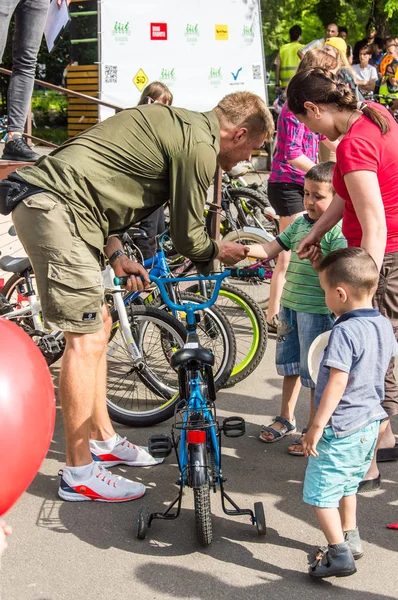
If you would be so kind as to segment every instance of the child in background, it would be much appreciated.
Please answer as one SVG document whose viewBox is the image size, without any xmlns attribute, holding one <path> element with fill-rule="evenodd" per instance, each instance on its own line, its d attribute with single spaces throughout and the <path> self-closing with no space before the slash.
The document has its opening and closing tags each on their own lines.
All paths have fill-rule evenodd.
<svg viewBox="0 0 398 600">
<path fill-rule="evenodd" d="M 307 361 L 308 351 L 313 340 L 320 334 L 331 329 L 334 322 L 329 309 L 326 305 L 324 293 L 320 286 L 318 274 L 314 269 L 309 260 L 300 260 L 295 253 L 298 244 L 329 206 L 333 198 L 332 176 L 334 163 L 324 162 L 313 167 L 305 174 L 304 187 L 304 207 L 308 213 L 299 217 L 284 230 L 274 241 L 264 244 L 255 244 L 250 247 L 250 257 L 266 258 L 275 256 L 284 250 L 292 250 L 292 254 L 286 275 L 286 282 L 283 289 L 277 331 L 276 364 L 278 374 L 283 375 L 282 402 L 280 414 L 267 426 L 261 426 L 260 440 L 266 443 L 273 443 L 296 431 L 295 408 L 301 384 L 311 390 L 311 408 L 308 426 L 311 424 L 314 412 L 314 384 L 308 371 Z M 322 255 L 326 255 L 338 248 L 346 247 L 347 243 L 341 232 L 341 225 L 338 224 L 323 237 L 321 244 Z M 304 456 L 300 440 L 299 440 L 288 449 L 290 454 Z"/>
<path fill-rule="evenodd" d="M 373 457 L 379 430 L 379 422 L 388 416 L 380 404 L 384 398 L 384 378 L 390 361 L 396 352 L 396 343 L 391 323 L 371 305 L 378 283 L 379 273 L 375 262 L 364 249 L 352 247 L 335 251 L 323 259 L 319 267 L 320 282 L 329 308 L 338 318 L 334 325 L 321 361 L 315 394 L 316 413 L 312 424 L 303 440 L 303 449 L 309 460 L 305 476 L 303 500 L 313 506 L 317 520 L 328 542 L 328 547 L 320 549 L 309 569 L 310 577 L 321 578 L 333 576 L 347 576 L 356 572 L 354 559 L 360 558 L 363 554 L 356 521 L 356 496 L 359 484 L 367 472 Z"/>
</svg>

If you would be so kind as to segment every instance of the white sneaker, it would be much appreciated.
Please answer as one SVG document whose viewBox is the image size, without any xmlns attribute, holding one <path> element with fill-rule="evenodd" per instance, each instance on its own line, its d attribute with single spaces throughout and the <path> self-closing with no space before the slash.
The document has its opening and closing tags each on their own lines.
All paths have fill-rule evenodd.
<svg viewBox="0 0 398 600">
<path fill-rule="evenodd" d="M 77 481 L 73 476 L 68 467 L 59 472 L 61 479 L 58 494 L 63 500 L 72 501 L 83 501 L 88 500 L 106 502 L 121 502 L 133 500 L 141 497 L 146 493 L 146 488 L 143 484 L 132 481 L 112 473 L 97 463 L 94 463 L 91 476 L 82 481 Z"/>
<path fill-rule="evenodd" d="M 154 458 L 148 453 L 147 448 L 143 447 L 137 446 L 129 442 L 126 438 L 122 438 L 120 435 L 116 434 L 116 442 L 114 447 L 111 452 L 104 453 L 102 449 L 100 449 L 95 440 L 90 440 L 90 450 L 94 461 L 106 467 L 110 467 L 123 464 L 123 465 L 139 467 L 151 466 L 159 464 L 163 462 L 164 458 Z"/>
</svg>

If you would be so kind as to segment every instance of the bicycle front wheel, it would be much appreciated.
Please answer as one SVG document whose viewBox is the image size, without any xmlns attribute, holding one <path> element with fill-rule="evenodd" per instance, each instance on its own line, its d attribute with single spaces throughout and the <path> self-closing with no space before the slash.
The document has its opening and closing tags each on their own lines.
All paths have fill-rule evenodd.
<svg viewBox="0 0 398 600">
<path fill-rule="evenodd" d="M 117 315 L 117 311 L 113 311 L 113 334 L 108 344 L 107 358 L 108 364 L 107 387 L 107 407 L 111 419 L 124 425 L 138 427 L 150 426 L 164 421 L 174 415 L 174 406 L 178 399 L 178 375 L 170 364 L 171 357 L 179 349 L 183 347 L 186 336 L 185 329 L 175 318 L 163 311 L 153 307 L 146 306 L 128 305 L 127 310 L 131 327 L 131 334 L 143 357 L 141 364 L 135 364 L 123 337 Z"/>
<path fill-rule="evenodd" d="M 249 376 L 256 368 L 264 355 L 267 345 L 268 333 L 263 311 L 255 301 L 240 288 L 234 285 L 222 283 L 216 305 L 221 308 L 228 322 L 232 326 L 236 342 L 236 357 L 233 370 L 224 388 L 232 386 Z M 197 286 L 193 286 L 188 290 L 193 292 L 197 291 Z"/>
</svg>

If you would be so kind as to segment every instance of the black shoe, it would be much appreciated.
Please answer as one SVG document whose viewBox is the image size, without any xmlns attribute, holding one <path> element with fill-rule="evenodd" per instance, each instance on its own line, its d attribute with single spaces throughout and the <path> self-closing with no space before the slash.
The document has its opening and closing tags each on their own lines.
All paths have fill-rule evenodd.
<svg viewBox="0 0 398 600">
<path fill-rule="evenodd" d="M 28 145 L 23 137 L 17 137 L 5 143 L 4 151 L 2 156 L 2 160 L 6 160 L 26 162 L 34 162 L 40 158 L 40 155 L 33 151 Z"/>
<path fill-rule="evenodd" d="M 353 556 L 348 542 L 338 544 L 330 545 L 326 547 L 320 548 L 318 553 L 315 558 L 314 562 L 309 566 L 309 576 L 316 578 L 327 578 L 332 576 L 341 577 L 349 576 L 357 572 Z"/>
</svg>

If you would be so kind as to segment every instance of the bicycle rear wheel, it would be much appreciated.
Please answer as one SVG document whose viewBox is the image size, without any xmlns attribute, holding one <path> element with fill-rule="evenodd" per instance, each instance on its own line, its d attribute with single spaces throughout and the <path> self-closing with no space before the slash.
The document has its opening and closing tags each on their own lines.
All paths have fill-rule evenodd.
<svg viewBox="0 0 398 600">
<path fill-rule="evenodd" d="M 121 333 L 116 310 L 112 314 L 114 321 L 113 328 L 116 332 L 108 343 L 107 407 L 110 416 L 114 421 L 128 426 L 141 427 L 150 426 L 164 421 L 174 415 L 174 406 L 178 399 L 178 375 L 170 364 L 171 356 L 184 345 L 186 334 L 184 327 L 175 319 L 164 311 L 148 306 L 129 305 L 126 307 L 129 317 L 132 335 L 143 356 L 143 364 L 135 365 Z"/>
<path fill-rule="evenodd" d="M 198 542 L 205 547 L 211 544 L 213 537 L 211 514 L 210 493 L 210 487 L 208 482 L 201 487 L 193 489 L 194 499 L 195 523 L 196 534 Z"/>
<path fill-rule="evenodd" d="M 250 278 L 245 280 L 234 280 L 234 286 L 241 289 L 253 299 L 254 299 L 261 309 L 267 310 L 269 301 L 269 292 L 272 273 L 277 263 L 272 259 L 266 262 L 264 267 L 269 276 L 265 279 Z M 261 236 L 254 233 L 239 230 L 230 233 L 222 239 L 224 241 L 235 242 L 247 245 L 260 243 L 263 244 L 264 240 Z M 235 265 L 235 267 L 249 267 L 259 260 L 255 259 L 246 258 Z"/>
</svg>

